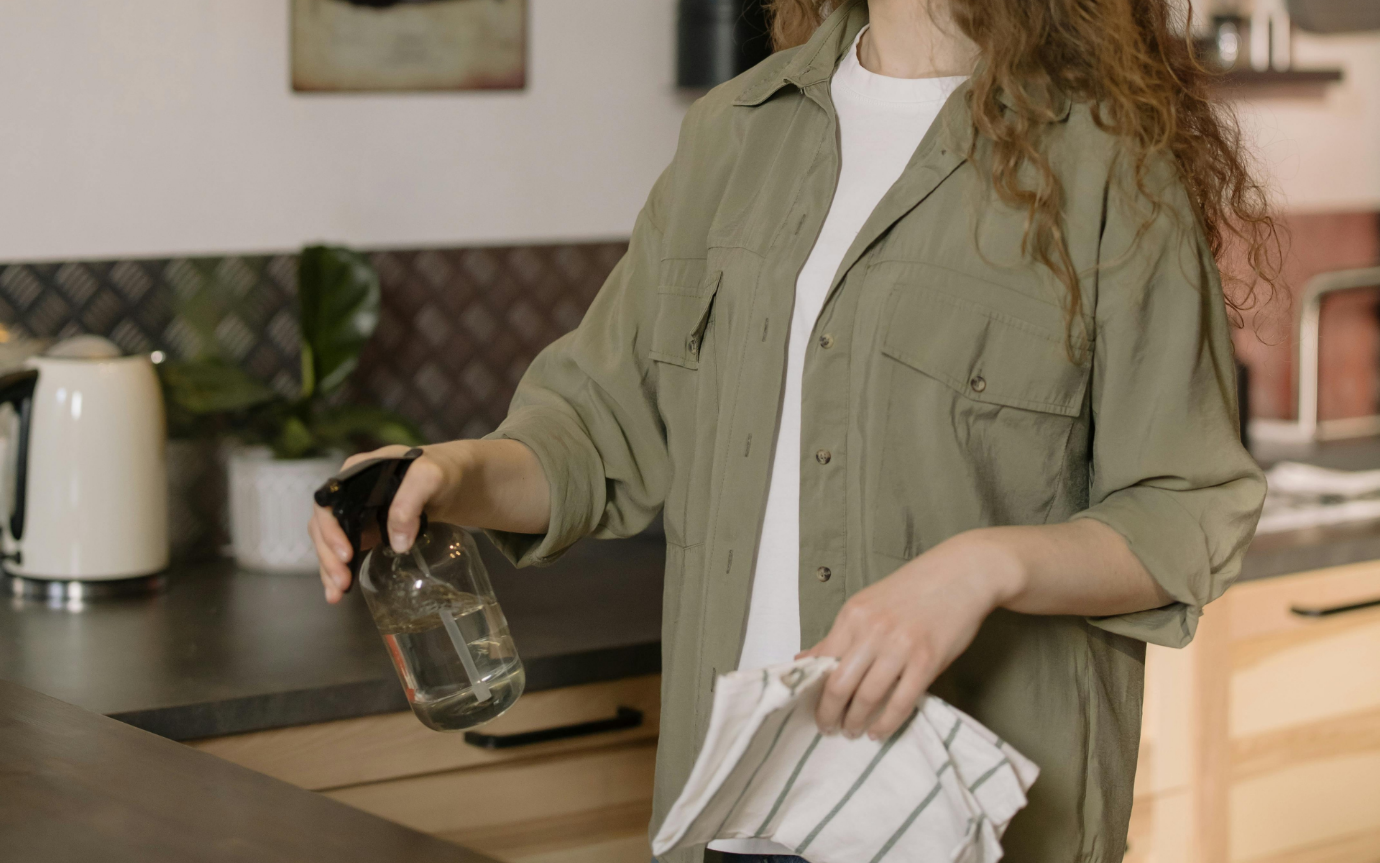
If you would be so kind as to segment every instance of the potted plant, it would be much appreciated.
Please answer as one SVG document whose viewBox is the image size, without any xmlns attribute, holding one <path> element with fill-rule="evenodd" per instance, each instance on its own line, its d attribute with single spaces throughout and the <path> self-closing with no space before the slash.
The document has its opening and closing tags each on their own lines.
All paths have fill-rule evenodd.
<svg viewBox="0 0 1380 863">
<path fill-rule="evenodd" d="M 332 399 L 357 366 L 359 353 L 377 326 L 380 301 L 379 279 L 365 256 L 346 248 L 319 245 L 304 248 L 299 258 L 298 289 L 302 384 L 297 392 L 286 397 L 231 363 L 212 355 L 160 364 L 170 427 L 175 436 L 224 437 L 234 441 L 228 460 L 231 546 L 238 562 L 252 568 L 279 571 L 308 571 L 316 568 L 314 550 L 307 534 L 313 491 L 337 470 L 346 452 L 361 444 L 421 444 L 420 434 L 409 421 L 383 408 L 334 403 Z"/>
</svg>

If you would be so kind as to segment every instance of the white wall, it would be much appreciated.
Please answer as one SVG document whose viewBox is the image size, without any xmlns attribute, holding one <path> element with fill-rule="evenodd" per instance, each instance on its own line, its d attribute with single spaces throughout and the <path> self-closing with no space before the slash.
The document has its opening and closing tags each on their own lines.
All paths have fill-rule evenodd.
<svg viewBox="0 0 1380 863">
<path fill-rule="evenodd" d="M 1270 95 L 1268 91 L 1236 104 L 1243 126 L 1254 141 L 1263 163 L 1272 175 L 1284 208 L 1296 212 L 1321 212 L 1355 210 L 1380 210 L 1380 35 L 1314 36 L 1299 34 L 1295 37 L 1294 62 L 1298 68 L 1342 67 L 1345 81 L 1306 94 Z"/>
<path fill-rule="evenodd" d="M 293 95 L 288 84 L 287 0 L 6 0 L 0 4 L 0 261 L 276 250 L 324 239 L 375 247 L 624 238 L 649 187 L 674 150 L 676 131 L 689 100 L 673 88 L 674 0 L 531 0 L 529 88 L 520 92 L 384 95 Z M 1314 97 L 1257 97 L 1240 104 L 1241 115 L 1292 210 L 1380 209 L 1380 36 L 1298 37 L 1297 58 L 1302 66 L 1344 65 L 1348 79 Z"/>
<path fill-rule="evenodd" d="M 528 88 L 524 91 L 386 95 L 296 95 L 289 90 L 287 0 L 9 0 L 0 4 L 0 261 L 289 249 L 319 238 L 375 247 L 625 238 L 653 181 L 671 157 L 687 99 L 674 90 L 674 0 L 530 0 Z"/>
</svg>

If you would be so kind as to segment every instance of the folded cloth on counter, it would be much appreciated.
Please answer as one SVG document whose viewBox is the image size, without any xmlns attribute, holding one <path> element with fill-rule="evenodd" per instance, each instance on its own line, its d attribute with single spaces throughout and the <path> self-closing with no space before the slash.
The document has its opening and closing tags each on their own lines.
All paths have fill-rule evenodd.
<svg viewBox="0 0 1380 863">
<path fill-rule="evenodd" d="M 1026 793 L 1040 772 L 1035 765 L 971 717 L 928 694 L 901 728 L 885 741 L 819 734 L 814 717 L 824 682 L 838 660 L 816 656 L 755 671 L 738 671 L 718 677 L 708 732 L 692 773 L 652 843 L 656 855 L 719 838 L 765 838 L 790 848 L 812 863 L 991 863 L 1002 858 L 1000 838 L 1010 820 L 1027 802 Z"/>
<path fill-rule="evenodd" d="M 1299 462 L 1283 461 L 1272 466 L 1266 474 L 1271 492 L 1310 495 L 1334 495 L 1351 498 L 1380 495 L 1380 470 L 1336 470 Z"/>
<path fill-rule="evenodd" d="M 1303 463 L 1284 461 L 1267 470 L 1268 493 L 1256 531 L 1258 535 L 1303 528 L 1380 518 L 1380 470 L 1348 471 L 1329 469 Z"/>
</svg>

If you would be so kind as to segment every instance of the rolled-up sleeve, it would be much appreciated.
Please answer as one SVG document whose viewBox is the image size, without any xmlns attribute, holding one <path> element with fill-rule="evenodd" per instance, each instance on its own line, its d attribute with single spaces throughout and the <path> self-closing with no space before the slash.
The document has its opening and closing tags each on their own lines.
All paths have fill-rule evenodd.
<svg viewBox="0 0 1380 863">
<path fill-rule="evenodd" d="M 1093 518 L 1117 531 L 1149 573 L 1175 601 L 1158 609 L 1089 619 L 1095 627 L 1153 643 L 1180 648 L 1192 639 L 1203 607 L 1223 593 L 1237 576 L 1266 493 L 1263 473 L 1239 441 L 1234 358 L 1220 280 L 1213 257 L 1180 191 L 1181 208 L 1166 208 L 1142 231 L 1145 209 L 1109 203 L 1097 281 L 1091 395 L 1093 419 L 1092 474 L 1088 508 L 1074 517 Z"/>
<path fill-rule="evenodd" d="M 543 349 L 523 376 L 504 422 L 487 438 L 519 440 L 533 451 L 546 474 L 552 507 L 548 531 L 541 535 L 487 531 L 494 544 L 519 566 L 549 563 L 582 536 L 620 537 L 635 534 L 649 524 L 663 504 L 670 472 L 664 431 L 655 399 L 655 371 L 644 342 L 650 331 L 648 315 L 655 313 L 656 277 L 662 243 L 657 210 L 674 165 L 661 175 L 636 223 L 627 252 L 611 273 L 577 329 Z"/>
</svg>

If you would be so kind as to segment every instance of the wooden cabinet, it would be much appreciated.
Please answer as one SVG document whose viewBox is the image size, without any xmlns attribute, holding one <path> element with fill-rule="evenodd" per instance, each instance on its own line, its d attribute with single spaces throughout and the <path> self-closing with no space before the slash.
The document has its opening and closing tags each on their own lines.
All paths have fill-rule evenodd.
<svg viewBox="0 0 1380 863">
<path fill-rule="evenodd" d="M 1380 598 L 1380 560 L 1240 584 L 1207 608 L 1194 642 L 1182 652 L 1152 647 L 1147 656 L 1146 707 L 1127 862 L 1136 863 L 1377 863 L 1380 859 L 1380 606 L 1314 617 L 1297 614 L 1293 608 L 1332 608 Z"/>
<path fill-rule="evenodd" d="M 1326 608 L 1380 597 L 1380 561 L 1239 584 L 1206 610 L 1195 641 L 1183 651 L 1151 647 L 1147 657 L 1145 714 L 1127 863 L 1380 863 L 1380 607 L 1310 618 L 1293 612 L 1294 607 Z M 646 719 L 636 728 L 509 749 L 489 750 L 467 744 L 462 735 L 432 733 L 407 712 L 197 741 L 195 747 L 360 808 L 515 863 L 647 863 L 660 678 L 650 676 L 526 694 L 508 714 L 483 729 L 486 733 L 509 734 L 612 717 L 620 706 L 642 710 Z"/>
<path fill-rule="evenodd" d="M 409 713 L 391 714 L 195 741 L 193 747 L 395 821 L 454 841 L 504 861 L 528 863 L 644 863 L 651 857 L 646 832 L 650 818 L 659 706 L 658 675 L 526 694 L 507 714 L 482 729 L 485 734 L 504 735 L 607 719 L 623 707 L 642 711 L 643 723 L 633 728 L 504 749 L 484 749 L 465 742 L 462 734 L 441 734 L 427 729 Z"/>
</svg>

